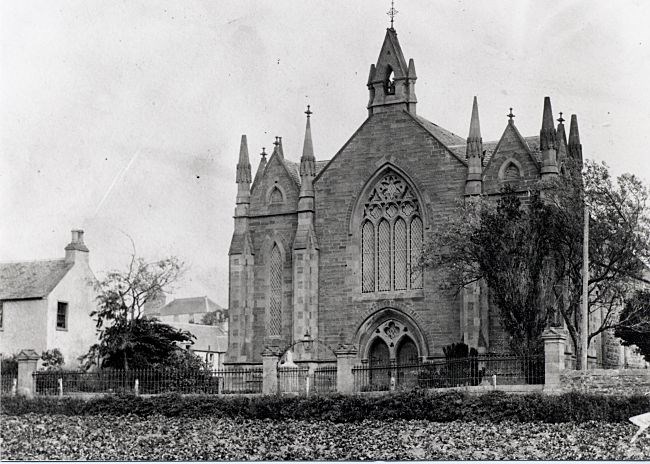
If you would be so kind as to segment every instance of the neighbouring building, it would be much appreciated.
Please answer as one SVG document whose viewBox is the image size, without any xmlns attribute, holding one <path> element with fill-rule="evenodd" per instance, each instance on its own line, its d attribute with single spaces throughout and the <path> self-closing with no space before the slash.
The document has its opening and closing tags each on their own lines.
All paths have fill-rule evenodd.
<svg viewBox="0 0 650 464">
<path fill-rule="evenodd" d="M 237 192 L 233 234 L 229 252 L 229 341 L 225 364 L 242 366 L 262 363 L 262 351 L 271 346 L 280 352 L 302 339 L 312 339 L 332 349 L 342 346 L 356 349 L 359 362 L 372 364 L 403 363 L 443 355 L 442 348 L 452 343 L 463 342 L 483 353 L 504 353 L 509 341 L 483 285 L 476 285 L 457 296 L 440 290 L 440 276 L 433 269 L 420 269 L 418 262 L 423 246 L 435 227 L 443 227 L 460 202 L 477 194 L 498 195 L 506 184 L 525 196 L 534 182 L 558 176 L 566 158 L 583 159 L 576 115 L 571 116 L 568 138 L 561 112 L 556 126 L 549 97 L 544 100 L 539 135 L 521 136 L 511 110 L 499 141 L 482 142 L 477 99 L 468 109 L 469 133 L 465 139 L 422 117 L 416 110 L 426 109 L 436 102 L 418 102 L 415 92 L 417 78 L 414 61 L 405 59 L 395 29 L 388 28 L 375 65 L 371 65 L 367 83 L 368 117 L 331 159 L 317 158 L 311 134 L 311 112 L 308 106 L 303 150 L 299 161 L 292 161 L 284 151 L 281 136 L 276 138 L 270 159 L 263 150 L 255 176 L 251 171 L 246 135 L 242 136 L 236 174 Z M 293 361 L 333 358 L 332 350 L 308 351 L 296 343 Z"/>
<path fill-rule="evenodd" d="M 38 353 L 58 348 L 64 356 L 66 366 L 78 366 L 78 357 L 86 353 L 92 344 L 97 342 L 95 323 L 89 314 L 96 308 L 95 277 L 89 265 L 89 251 L 83 240 L 83 230 L 72 230 L 72 241 L 65 248 L 65 257 L 61 259 L 0 263 L 0 353 L 9 355 L 17 353 L 24 349 L 33 349 Z"/>
<path fill-rule="evenodd" d="M 208 325 L 191 323 L 172 322 L 168 324 L 177 329 L 181 329 L 189 332 L 196 337 L 192 342 L 182 346 L 200 357 L 210 369 L 222 369 L 227 349 L 227 332 L 221 327 L 217 325 Z"/>
<path fill-rule="evenodd" d="M 205 316 L 209 314 L 212 324 L 219 326 L 222 330 L 227 332 L 228 328 L 228 311 L 206 296 L 201 297 L 179 298 L 165 304 L 164 299 L 160 300 L 160 305 L 148 305 L 145 309 L 146 315 L 157 318 L 162 322 L 169 324 L 179 323 L 190 324 L 201 324 Z"/>
</svg>

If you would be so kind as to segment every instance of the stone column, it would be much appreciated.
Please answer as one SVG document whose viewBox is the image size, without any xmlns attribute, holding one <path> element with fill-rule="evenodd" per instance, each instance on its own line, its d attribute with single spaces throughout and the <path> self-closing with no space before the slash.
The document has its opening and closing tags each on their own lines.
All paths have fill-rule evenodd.
<svg viewBox="0 0 650 464">
<path fill-rule="evenodd" d="M 542 339 L 544 342 L 545 378 L 544 391 L 557 391 L 561 389 L 560 379 L 560 375 L 564 368 L 564 353 L 565 349 L 564 345 L 567 337 L 566 332 L 563 328 L 549 327 L 542 333 Z"/>
<path fill-rule="evenodd" d="M 350 393 L 354 392 L 354 378 L 352 370 L 357 359 L 357 350 L 355 346 L 350 344 L 341 344 L 335 352 L 337 360 L 337 391 L 341 393 Z"/>
<path fill-rule="evenodd" d="M 266 395 L 277 394 L 278 392 L 278 363 L 280 354 L 279 347 L 266 347 L 262 354 L 263 362 L 262 393 Z"/>
<path fill-rule="evenodd" d="M 18 363 L 17 388 L 18 394 L 32 398 L 35 393 L 35 382 L 32 374 L 36 371 L 37 363 L 41 356 L 32 349 L 21 350 L 16 359 L 17 359 Z"/>
</svg>

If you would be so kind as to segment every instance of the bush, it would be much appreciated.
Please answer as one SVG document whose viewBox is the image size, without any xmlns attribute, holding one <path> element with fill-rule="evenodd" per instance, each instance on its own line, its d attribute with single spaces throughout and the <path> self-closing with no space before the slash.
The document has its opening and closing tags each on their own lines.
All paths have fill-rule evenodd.
<svg viewBox="0 0 650 464">
<path fill-rule="evenodd" d="M 98 397 L 86 401 L 76 398 L 52 398 L 40 397 L 30 400 L 19 397 L 2 397 L 2 415 L 16 415 L 35 413 L 73 415 L 124 415 L 133 414 L 143 417 L 155 415 L 187 417 L 191 418 L 205 416 L 247 419 L 259 419 L 354 422 L 370 419 L 381 420 L 410 419 L 443 422 L 455 421 L 498 422 L 506 421 L 558 423 L 595 421 L 614 422 L 627 422 L 629 417 L 650 411 L 650 397 L 640 395 L 620 397 L 571 393 L 554 396 L 538 394 L 508 394 L 501 392 L 493 392 L 481 395 L 470 395 L 463 392 L 430 393 L 422 391 L 379 395 L 342 395 L 303 397 L 273 396 L 221 396 L 169 394 L 147 397 L 122 394 Z"/>
</svg>

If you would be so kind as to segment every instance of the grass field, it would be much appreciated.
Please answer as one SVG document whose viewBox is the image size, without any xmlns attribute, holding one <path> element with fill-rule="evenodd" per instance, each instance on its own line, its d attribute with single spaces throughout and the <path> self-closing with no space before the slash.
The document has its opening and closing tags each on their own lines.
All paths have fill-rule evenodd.
<svg viewBox="0 0 650 464">
<path fill-rule="evenodd" d="M 20 416 L 2 416 L 0 446 L 3 460 L 279 460 L 406 460 L 475 459 L 609 459 L 650 459 L 650 434 L 643 435 L 632 445 L 630 439 L 637 429 L 633 424 L 596 422 L 555 424 L 506 422 L 498 423 L 405 421 L 369 421 L 346 423 L 291 421 L 221 419 L 208 417 L 193 419 L 157 416 L 146 418 L 131 416 L 68 416 L 29 414 Z"/>
</svg>

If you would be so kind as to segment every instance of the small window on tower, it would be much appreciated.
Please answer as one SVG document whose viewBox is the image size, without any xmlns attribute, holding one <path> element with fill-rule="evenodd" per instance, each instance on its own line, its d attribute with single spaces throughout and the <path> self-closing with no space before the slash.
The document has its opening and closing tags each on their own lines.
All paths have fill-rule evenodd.
<svg viewBox="0 0 650 464">
<path fill-rule="evenodd" d="M 384 86 L 385 86 L 385 91 L 386 95 L 394 95 L 395 93 L 395 87 L 394 74 L 393 70 L 389 66 L 388 70 L 387 75 Z"/>
</svg>

